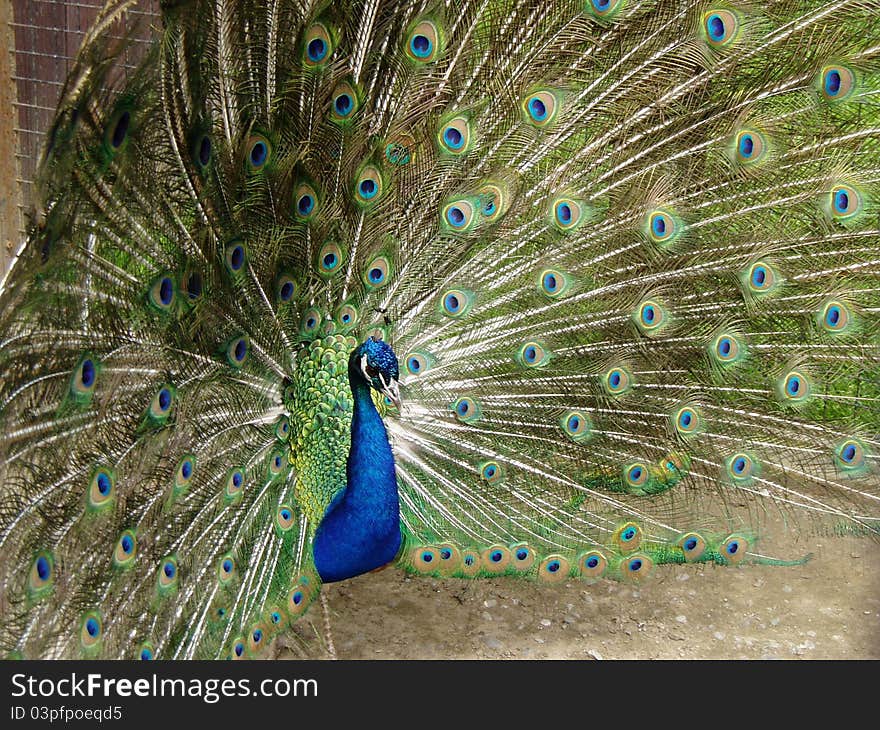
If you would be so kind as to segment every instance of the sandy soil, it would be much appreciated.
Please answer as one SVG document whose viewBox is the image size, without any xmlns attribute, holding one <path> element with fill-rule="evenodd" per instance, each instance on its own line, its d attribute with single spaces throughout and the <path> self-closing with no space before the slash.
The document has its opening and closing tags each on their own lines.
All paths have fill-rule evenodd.
<svg viewBox="0 0 880 730">
<path fill-rule="evenodd" d="M 810 563 L 796 567 L 687 565 L 658 567 L 647 581 L 635 586 L 606 580 L 592 585 L 573 580 L 557 587 L 510 579 L 469 581 L 411 577 L 394 568 L 324 587 L 329 604 L 333 638 L 339 659 L 640 659 L 663 658 L 746 659 L 880 659 L 880 545 L 866 541 L 843 539 L 799 541 L 797 551 L 815 553 Z M 326 658 L 321 606 L 318 602 L 277 649 L 278 658 Z"/>
</svg>

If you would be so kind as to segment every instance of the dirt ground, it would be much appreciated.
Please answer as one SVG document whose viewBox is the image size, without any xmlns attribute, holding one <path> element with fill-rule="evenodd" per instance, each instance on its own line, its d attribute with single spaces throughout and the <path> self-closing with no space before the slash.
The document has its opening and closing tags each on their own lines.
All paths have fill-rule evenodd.
<svg viewBox="0 0 880 730">
<path fill-rule="evenodd" d="M 833 539 L 802 540 L 796 544 L 797 554 L 815 553 L 812 560 L 799 567 L 686 565 L 657 567 L 648 580 L 636 586 L 607 580 L 591 585 L 574 580 L 556 587 L 511 579 L 470 581 L 411 577 L 393 568 L 323 587 L 328 599 L 333 638 L 339 659 L 859 659 L 880 658 L 880 545 L 865 540 Z M 277 650 L 277 658 L 328 658 L 323 637 L 323 617 L 318 601 Z"/>
</svg>

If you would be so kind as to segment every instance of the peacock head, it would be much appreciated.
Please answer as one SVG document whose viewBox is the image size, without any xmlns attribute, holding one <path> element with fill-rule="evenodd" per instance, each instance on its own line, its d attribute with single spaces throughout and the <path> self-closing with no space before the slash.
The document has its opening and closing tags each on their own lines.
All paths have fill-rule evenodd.
<svg viewBox="0 0 880 730">
<path fill-rule="evenodd" d="M 397 358 L 390 345 L 375 337 L 370 337 L 352 352 L 349 362 L 349 370 L 354 373 L 356 377 L 362 377 L 366 383 L 390 399 L 396 407 L 400 408 L 400 399 L 398 382 L 399 378 L 399 367 Z"/>
</svg>

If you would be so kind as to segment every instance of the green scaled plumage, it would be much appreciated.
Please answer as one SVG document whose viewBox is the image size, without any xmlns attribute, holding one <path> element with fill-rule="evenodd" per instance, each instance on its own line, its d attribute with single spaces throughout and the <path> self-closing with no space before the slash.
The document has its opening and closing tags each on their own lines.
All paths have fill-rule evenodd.
<svg viewBox="0 0 880 730">
<path fill-rule="evenodd" d="M 389 341 L 400 360 L 402 406 L 373 393 L 394 452 L 404 544 L 395 562 L 408 571 L 436 575 L 639 580 L 663 563 L 796 563 L 798 550 L 772 558 L 756 549 L 767 509 L 783 510 L 793 531 L 880 535 L 880 229 L 880 41 L 876 3 L 503 0 L 412 3 L 207 0 L 167 3 L 152 49 L 137 70 L 121 73 L 122 44 L 106 34 L 130 3 L 111 0 L 88 35 L 64 91 L 41 166 L 34 226 L 0 293 L 0 648 L 23 657 L 236 658 L 258 655 L 277 633 L 305 612 L 320 588 L 311 545 L 325 511 L 344 490 L 353 419 L 348 355 L 369 336 Z"/>
</svg>

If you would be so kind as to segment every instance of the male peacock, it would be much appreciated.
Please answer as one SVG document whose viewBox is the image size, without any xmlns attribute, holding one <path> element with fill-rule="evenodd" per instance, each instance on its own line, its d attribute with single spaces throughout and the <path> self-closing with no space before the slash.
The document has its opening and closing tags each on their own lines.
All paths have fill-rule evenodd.
<svg viewBox="0 0 880 730">
<path fill-rule="evenodd" d="M 3 285 L 0 344 L 2 648 L 26 657 L 204 658 L 257 655 L 276 633 L 303 613 L 324 582 L 341 580 L 388 564 L 431 575 L 640 580 L 656 565 L 689 561 L 782 563 L 755 548 L 765 508 L 783 508 L 793 529 L 876 536 L 880 527 L 880 218 L 879 2 L 676 0 L 343 0 L 166 0 L 153 49 L 138 69 L 125 74 L 108 30 L 131 2 L 111 0 L 83 44 L 51 128 L 38 182 L 40 202 L 28 242 Z"/>
</svg>

